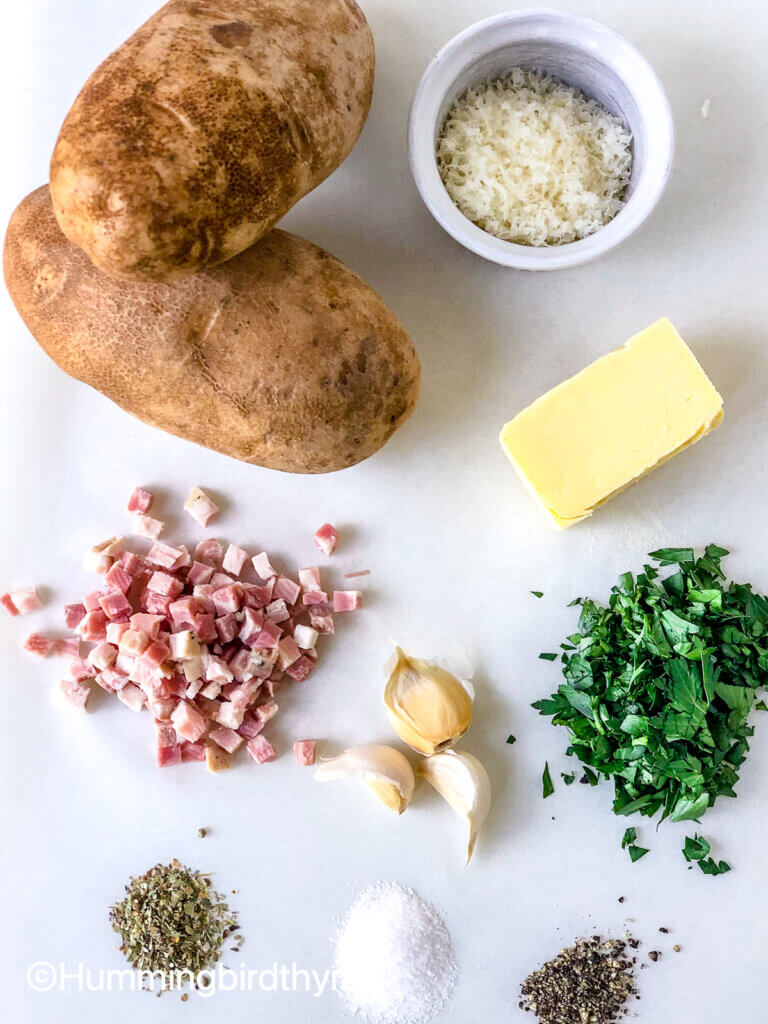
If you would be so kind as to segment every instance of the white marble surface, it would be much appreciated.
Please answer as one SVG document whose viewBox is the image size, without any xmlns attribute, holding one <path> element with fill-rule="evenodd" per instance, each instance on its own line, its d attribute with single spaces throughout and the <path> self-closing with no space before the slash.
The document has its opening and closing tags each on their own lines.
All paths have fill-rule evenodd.
<svg viewBox="0 0 768 1024">
<path fill-rule="evenodd" d="M 565 603 L 577 594 L 604 595 L 618 572 L 641 564 L 645 552 L 666 543 L 716 541 L 733 549 L 730 572 L 768 590 L 765 469 L 768 290 L 766 286 L 766 7 L 756 1 L 597 0 L 565 5 L 623 31 L 648 56 L 668 90 L 677 126 L 677 163 L 662 205 L 639 233 L 601 263 L 539 277 L 492 266 L 458 248 L 428 216 L 409 177 L 406 153 L 406 113 L 419 76 L 436 49 L 470 21 L 505 9 L 503 0 L 364 0 L 377 41 L 378 73 L 373 109 L 364 134 L 345 166 L 287 217 L 286 225 L 332 250 L 378 289 L 410 330 L 423 360 L 424 392 L 414 417 L 383 452 L 361 466 L 327 478 L 291 478 L 248 467 L 153 431 L 62 374 L 33 343 L 6 296 L 2 296 L 0 583 L 50 587 L 49 609 L 23 623 L 0 618 L 3 664 L 0 976 L 7 1019 L 16 1022 L 113 1021 L 291 1020 L 318 1024 L 342 1019 L 336 997 L 254 992 L 219 995 L 214 1004 L 132 994 L 29 991 L 24 974 L 33 960 L 114 969 L 123 964 L 105 915 L 128 875 L 174 855 L 214 872 L 219 885 L 233 889 L 247 939 L 240 958 L 251 969 L 282 963 L 325 968 L 333 916 L 347 906 L 357 885 L 389 877 L 412 886 L 442 909 L 451 927 L 463 974 L 445 1022 L 518 1021 L 517 981 L 578 932 L 621 931 L 627 914 L 646 949 L 684 947 L 641 975 L 642 1024 L 716 1024 L 764 1019 L 763 966 L 768 930 L 764 893 L 768 727 L 761 721 L 735 801 L 722 801 L 703 828 L 735 870 L 716 880 L 686 870 L 679 850 L 685 826 L 641 827 L 652 853 L 633 867 L 618 846 L 624 823 L 610 814 L 610 790 L 575 786 L 541 802 L 540 775 L 546 758 L 556 780 L 566 766 L 564 738 L 528 707 L 555 682 L 555 669 L 536 655 L 552 648 L 575 622 Z M 275 732 L 278 746 L 309 733 L 339 745 L 390 737 L 380 697 L 389 636 L 434 653 L 462 638 L 479 668 L 476 722 L 466 743 L 490 768 L 496 804 L 472 866 L 460 873 L 460 829 L 447 808 L 424 792 L 398 821 L 353 786 L 319 787 L 286 756 L 266 768 L 242 763 L 224 779 L 190 767 L 162 772 L 153 767 L 150 723 L 106 702 L 82 719 L 51 699 L 57 669 L 19 652 L 27 628 L 53 626 L 58 606 L 84 591 L 81 549 L 120 526 L 127 492 L 139 481 L 166 490 L 174 521 L 186 490 L 197 482 L 228 498 L 220 533 L 304 564 L 312 558 L 311 531 L 326 518 L 339 523 L 345 540 L 334 562 L 342 570 L 370 568 L 364 613 L 346 623 L 312 683 L 288 695 Z M 495 443 L 499 426 L 528 400 L 665 313 L 675 321 L 726 398 L 726 420 L 717 433 L 615 501 L 590 523 L 558 535 L 526 496 Z M 4 221 L 22 195 L 43 182 L 56 130 L 85 75 L 154 8 L 153 0 L 30 0 L 5 12 L 2 75 L 5 139 L 0 196 Z M 709 119 L 699 117 L 704 98 L 712 99 Z"/>
</svg>

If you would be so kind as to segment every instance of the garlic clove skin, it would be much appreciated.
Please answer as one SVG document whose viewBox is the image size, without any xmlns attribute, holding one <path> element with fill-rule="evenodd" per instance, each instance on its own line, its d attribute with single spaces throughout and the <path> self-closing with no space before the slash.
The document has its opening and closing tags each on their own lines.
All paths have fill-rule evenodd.
<svg viewBox="0 0 768 1024">
<path fill-rule="evenodd" d="M 489 777 L 481 762 L 472 754 L 455 750 L 447 750 L 428 757 L 420 763 L 417 770 L 419 775 L 435 789 L 468 825 L 468 838 L 466 864 L 471 859 L 479 830 L 487 818 L 491 804 L 491 789 Z"/>
<path fill-rule="evenodd" d="M 339 755 L 320 764 L 314 773 L 317 781 L 335 781 L 341 779 L 356 778 L 364 782 L 380 801 L 399 815 L 406 809 L 412 799 L 415 788 L 415 774 L 409 761 L 401 752 L 387 745 L 369 744 L 349 748 Z"/>
<path fill-rule="evenodd" d="M 430 755 L 451 746 L 465 734 L 472 721 L 472 696 L 464 685 L 446 669 L 434 663 L 411 657 L 397 646 L 384 694 L 384 700 L 392 727 L 400 739 L 421 754 Z"/>
</svg>

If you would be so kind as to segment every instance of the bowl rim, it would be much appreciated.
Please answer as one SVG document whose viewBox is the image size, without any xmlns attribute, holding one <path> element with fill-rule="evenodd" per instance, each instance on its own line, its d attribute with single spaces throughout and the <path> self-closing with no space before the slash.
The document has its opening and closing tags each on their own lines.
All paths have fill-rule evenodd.
<svg viewBox="0 0 768 1024">
<path fill-rule="evenodd" d="M 600 257 L 632 235 L 654 210 L 666 186 L 674 159 L 674 125 L 670 105 L 660 79 L 648 61 L 636 47 L 617 31 L 593 19 L 548 7 L 534 7 L 500 13 L 473 23 L 450 39 L 437 53 L 423 73 L 411 104 L 408 128 L 409 163 L 416 187 L 429 211 L 442 228 L 465 248 L 495 263 L 512 268 L 531 270 L 554 270 L 576 266 Z M 653 108 L 652 129 L 655 168 L 644 166 L 633 194 L 615 217 L 593 234 L 577 241 L 557 246 L 532 247 L 504 241 L 478 227 L 461 212 L 450 197 L 441 179 L 434 153 L 436 113 L 444 100 L 447 89 L 442 89 L 436 105 L 433 82 L 448 58 L 455 56 L 478 36 L 497 26 L 526 21 L 549 22 L 554 28 L 570 28 L 576 33 L 610 45 L 631 60 L 635 73 L 645 80 L 648 91 L 641 97 L 613 60 L 604 61 L 621 78 L 643 112 Z M 493 48 L 488 47 L 467 55 L 463 68 L 468 67 Z M 595 51 L 605 58 L 605 46 Z"/>
</svg>

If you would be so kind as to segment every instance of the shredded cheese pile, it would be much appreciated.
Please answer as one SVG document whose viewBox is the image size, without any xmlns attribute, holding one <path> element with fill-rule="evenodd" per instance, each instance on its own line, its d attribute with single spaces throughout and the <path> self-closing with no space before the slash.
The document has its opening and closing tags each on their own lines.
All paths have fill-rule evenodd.
<svg viewBox="0 0 768 1024">
<path fill-rule="evenodd" d="M 534 246 L 560 245 L 586 237 L 610 221 L 622 207 L 632 168 L 631 133 L 619 119 L 575 89 L 547 76 L 517 68 L 507 76 L 467 90 L 449 110 L 436 150 L 441 177 L 451 198 L 465 216 L 487 232 L 507 241 Z"/>
</svg>

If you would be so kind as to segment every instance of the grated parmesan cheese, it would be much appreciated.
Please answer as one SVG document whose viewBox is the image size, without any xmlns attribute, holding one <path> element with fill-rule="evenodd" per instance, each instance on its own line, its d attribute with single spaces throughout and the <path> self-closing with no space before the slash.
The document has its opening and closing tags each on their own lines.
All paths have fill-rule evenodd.
<svg viewBox="0 0 768 1024">
<path fill-rule="evenodd" d="M 574 88 L 545 75 L 516 68 L 507 76 L 467 90 L 449 110 L 436 151 L 441 177 L 450 197 L 463 214 L 481 228 L 506 241 L 533 246 L 561 245 L 590 235 L 614 218 L 623 205 L 632 165 L 631 134 L 621 120 Z"/>
</svg>

